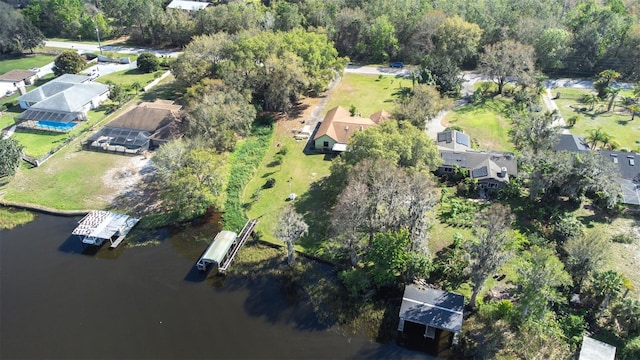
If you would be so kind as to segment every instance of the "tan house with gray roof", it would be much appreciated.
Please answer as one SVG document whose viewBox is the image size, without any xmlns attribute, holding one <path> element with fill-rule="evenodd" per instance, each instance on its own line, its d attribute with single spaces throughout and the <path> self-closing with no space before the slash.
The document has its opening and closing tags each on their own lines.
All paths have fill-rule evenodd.
<svg viewBox="0 0 640 360">
<path fill-rule="evenodd" d="M 390 118 L 389 114 L 383 110 L 373 114 L 368 118 L 364 118 L 357 116 L 352 116 L 348 110 L 339 106 L 328 111 L 324 118 L 313 139 L 316 150 L 339 152 L 343 152 L 347 150 L 346 145 L 349 139 L 358 131 L 362 131 L 383 121 Z"/>
<path fill-rule="evenodd" d="M 471 140 L 469 136 L 461 132 L 454 130 L 442 132 L 437 134 L 437 139 L 436 143 L 438 150 L 443 162 L 437 170 L 435 174 L 442 175 L 451 175 L 460 169 L 465 170 L 468 176 L 478 181 L 479 186 L 487 188 L 499 188 L 509 183 L 510 177 L 517 176 L 517 163 L 515 155 L 509 152 L 487 151 L 482 151 L 471 149 Z"/>
</svg>

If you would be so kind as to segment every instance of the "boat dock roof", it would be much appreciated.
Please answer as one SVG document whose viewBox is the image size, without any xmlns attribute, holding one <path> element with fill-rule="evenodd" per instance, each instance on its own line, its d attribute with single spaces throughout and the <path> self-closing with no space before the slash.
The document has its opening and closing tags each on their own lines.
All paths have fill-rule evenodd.
<svg viewBox="0 0 640 360">
<path fill-rule="evenodd" d="M 214 261 L 219 265 L 227 254 L 230 248 L 233 244 L 237 237 L 236 233 L 231 231 L 223 230 L 217 234 L 213 241 L 207 249 L 203 255 L 201 259 L 206 260 L 210 260 Z"/>
<path fill-rule="evenodd" d="M 98 210 L 95 210 L 88 213 L 84 218 L 80 220 L 78 225 L 71 234 L 83 237 L 87 237 L 96 239 L 111 240 L 113 236 L 117 234 L 120 238 L 127 234 L 138 221 L 138 219 L 135 219 L 127 215 Z"/>
</svg>

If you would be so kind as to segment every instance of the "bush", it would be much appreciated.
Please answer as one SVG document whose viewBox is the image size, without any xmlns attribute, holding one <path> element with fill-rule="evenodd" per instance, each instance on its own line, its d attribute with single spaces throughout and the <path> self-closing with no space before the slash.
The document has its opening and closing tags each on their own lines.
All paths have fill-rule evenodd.
<svg viewBox="0 0 640 360">
<path fill-rule="evenodd" d="M 576 116 L 572 116 L 567 119 L 567 125 L 570 127 L 574 127 L 578 121 L 579 120 L 579 116 L 575 115 Z"/>
<path fill-rule="evenodd" d="M 640 337 L 636 337 L 626 343 L 626 344 L 622 350 L 620 355 L 622 360 L 640 359 Z"/>
<path fill-rule="evenodd" d="M 519 313 L 515 309 L 511 300 L 503 300 L 495 301 L 483 304 L 479 309 L 481 317 L 493 321 L 504 320 L 512 324 L 514 320 L 518 318 Z"/>
<path fill-rule="evenodd" d="M 584 226 L 578 219 L 571 215 L 566 215 L 557 222 L 554 227 L 554 233 L 560 242 L 563 242 L 571 238 L 575 237 L 584 236 Z"/>
<path fill-rule="evenodd" d="M 144 52 L 138 57 L 137 62 L 138 69 L 142 72 L 146 73 L 150 73 L 158 70 L 159 66 L 159 61 L 155 54 L 148 52 Z"/>
<path fill-rule="evenodd" d="M 347 291 L 350 296 L 355 298 L 360 296 L 371 288 L 371 281 L 367 275 L 364 271 L 357 269 L 352 270 L 347 270 L 340 272 L 339 276 L 343 283 Z"/>
<path fill-rule="evenodd" d="M 256 119 L 251 135 L 236 148 L 230 157 L 230 166 L 229 177 L 227 187 L 227 200 L 225 206 L 225 212 L 223 216 L 224 224 L 224 228 L 234 231 L 239 231 L 245 224 L 247 220 L 241 202 L 241 195 L 243 190 L 262 160 L 266 152 L 273 134 L 273 128 L 270 124 L 272 120 Z"/>
<path fill-rule="evenodd" d="M 263 184 L 263 188 L 268 189 L 268 188 L 272 188 L 274 187 L 276 183 L 276 179 L 272 177 L 269 177 L 266 181 L 264 185 Z"/>
<path fill-rule="evenodd" d="M 612 237 L 612 241 L 618 243 L 628 244 L 632 244 L 634 241 L 633 235 L 629 234 L 619 233 L 621 234 L 617 234 Z"/>
</svg>

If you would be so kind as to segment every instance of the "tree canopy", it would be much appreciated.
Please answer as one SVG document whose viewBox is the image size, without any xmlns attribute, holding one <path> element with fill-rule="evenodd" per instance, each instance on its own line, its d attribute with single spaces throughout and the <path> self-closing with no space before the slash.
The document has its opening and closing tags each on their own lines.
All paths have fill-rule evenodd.
<svg viewBox="0 0 640 360">
<path fill-rule="evenodd" d="M 65 74 L 76 74 L 83 70 L 85 66 L 86 62 L 76 51 L 65 51 L 58 55 L 55 59 L 53 68 L 52 69 L 55 75 L 58 76 Z"/>
<path fill-rule="evenodd" d="M 0 177 L 9 176 L 13 176 L 21 160 L 21 156 L 23 147 L 16 140 L 12 138 L 5 139 L 0 139 Z"/>
<path fill-rule="evenodd" d="M 44 37 L 40 30 L 35 26 L 18 11 L 8 4 L 4 2 L 0 2 L 0 24 L 3 24 L 0 28 L 0 54 L 6 54 L 19 55 L 27 50 L 31 50 L 43 44 Z"/>
</svg>

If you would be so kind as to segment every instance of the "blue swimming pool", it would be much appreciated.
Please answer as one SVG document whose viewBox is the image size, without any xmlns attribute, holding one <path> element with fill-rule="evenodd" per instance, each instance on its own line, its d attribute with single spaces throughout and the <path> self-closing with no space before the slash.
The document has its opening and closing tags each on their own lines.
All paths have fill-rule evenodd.
<svg viewBox="0 0 640 360">
<path fill-rule="evenodd" d="M 73 122 L 68 122 L 50 121 L 42 120 L 37 122 L 37 126 L 44 129 L 49 129 L 59 131 L 68 131 L 75 127 L 77 123 Z"/>
</svg>

